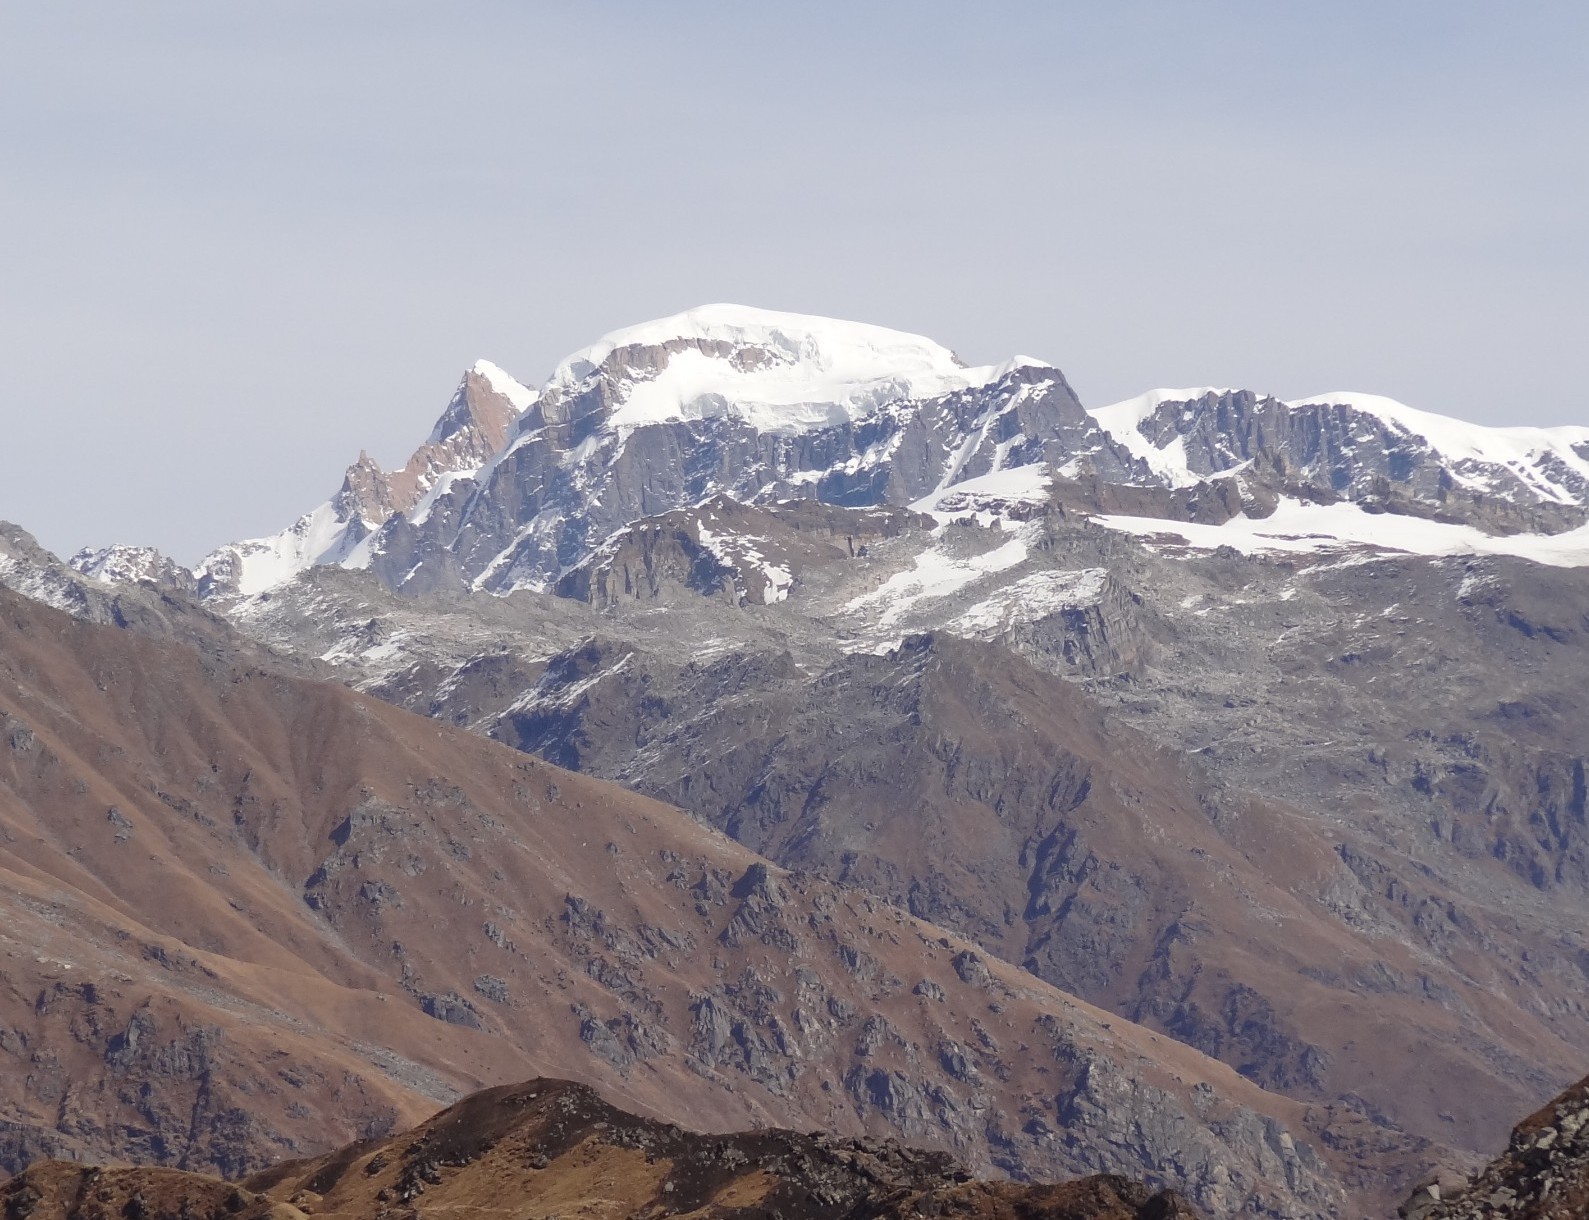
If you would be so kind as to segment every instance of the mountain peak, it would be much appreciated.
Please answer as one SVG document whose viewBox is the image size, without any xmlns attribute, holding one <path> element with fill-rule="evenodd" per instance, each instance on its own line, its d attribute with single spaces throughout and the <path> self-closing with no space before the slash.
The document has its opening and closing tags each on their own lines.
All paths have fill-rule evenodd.
<svg viewBox="0 0 1589 1220">
<path fill-rule="evenodd" d="M 535 393 L 490 360 L 480 359 L 473 364 L 469 372 L 484 381 L 491 391 L 505 399 L 518 412 L 523 412 L 531 405 L 536 397 Z"/>
<path fill-rule="evenodd" d="M 87 577 L 113 584 L 151 583 L 156 585 L 191 588 L 193 584 L 192 573 L 153 547 L 119 544 L 97 549 L 84 548 L 68 559 L 68 566 Z"/>
<path fill-rule="evenodd" d="M 714 303 L 694 307 L 686 311 L 614 330 L 570 357 L 566 364 L 584 359 L 599 365 L 608 353 L 622 348 L 660 345 L 676 339 L 711 339 L 744 344 L 797 345 L 816 343 L 833 349 L 862 348 L 893 354 L 916 351 L 935 366 L 964 367 L 951 351 L 927 337 L 873 324 L 727 303 Z"/>
<path fill-rule="evenodd" d="M 561 362 L 542 393 L 549 402 L 576 398 L 600 377 L 612 382 L 610 425 L 623 432 L 654 423 L 733 416 L 764 432 L 800 432 L 853 420 L 894 401 L 934 397 L 986 384 L 1007 371 L 1007 365 L 969 368 L 951 350 L 926 337 L 870 324 L 728 304 L 713 304 L 614 331 Z"/>
</svg>

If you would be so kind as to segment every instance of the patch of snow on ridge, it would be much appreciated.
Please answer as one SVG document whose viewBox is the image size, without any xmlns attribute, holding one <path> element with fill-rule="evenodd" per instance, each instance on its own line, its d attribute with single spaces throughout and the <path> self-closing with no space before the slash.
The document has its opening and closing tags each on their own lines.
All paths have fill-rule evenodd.
<svg viewBox="0 0 1589 1220">
<path fill-rule="evenodd" d="M 1210 394 L 1221 395 L 1235 392 L 1227 388 L 1209 387 L 1157 389 L 1127 400 L 1089 410 L 1095 422 L 1134 457 L 1145 462 L 1153 474 L 1172 487 L 1186 487 L 1201 482 L 1202 478 L 1191 471 L 1186 461 L 1184 439 L 1178 436 L 1161 448 L 1155 445 L 1140 430 L 1140 424 L 1151 417 L 1163 403 L 1196 401 Z"/>
<path fill-rule="evenodd" d="M 1371 513 L 1350 501 L 1321 506 L 1285 498 L 1269 518 L 1236 517 L 1220 526 L 1123 515 L 1098 515 L 1092 519 L 1100 525 L 1148 539 L 1178 537 L 1194 548 L 1213 549 L 1227 545 L 1247 555 L 1263 552 L 1332 552 L 1362 546 L 1429 556 L 1478 555 L 1512 555 L 1555 567 L 1589 566 L 1589 525 L 1555 535 L 1525 534 L 1493 537 L 1474 527 L 1387 513 Z"/>
<path fill-rule="evenodd" d="M 609 424 L 623 435 L 644 425 L 668 421 L 736 417 L 765 432 L 795 432 L 826 427 L 861 418 L 897 401 L 934 397 L 990 383 L 1023 366 L 1049 367 L 1024 357 L 996 366 L 966 368 L 951 351 L 927 338 L 868 324 L 722 304 L 704 306 L 667 318 L 616 331 L 562 362 L 542 393 L 572 393 L 597 374 L 607 357 L 625 348 L 658 348 L 683 340 L 685 347 L 667 354 L 656 368 L 622 384 Z M 726 343 L 733 351 L 732 357 L 703 351 L 699 343 Z"/>
<path fill-rule="evenodd" d="M 1108 576 L 1106 569 L 1089 568 L 1069 571 L 1051 570 L 1032 573 L 1002 587 L 947 624 L 948 631 L 981 639 L 994 638 L 1015 625 L 1034 622 L 1063 610 L 1096 605 L 1104 592 Z"/>
<path fill-rule="evenodd" d="M 446 471 L 439 474 L 432 485 L 418 502 L 408 511 L 407 518 L 412 525 L 421 525 L 429 518 L 438 500 L 450 493 L 456 483 L 474 478 L 481 472 L 477 469 Z"/>
<path fill-rule="evenodd" d="M 762 603 L 770 605 L 787 600 L 795 582 L 792 570 L 785 564 L 772 562 L 763 555 L 758 545 L 767 541 L 757 536 L 714 532 L 702 521 L 697 524 L 698 540 L 720 563 L 743 576 L 745 570 L 753 568 L 760 572 L 765 582 L 761 598 Z M 741 595 L 746 592 L 740 579 Z"/>
<path fill-rule="evenodd" d="M 1340 391 L 1285 402 L 1291 410 L 1339 405 L 1370 415 L 1406 434 L 1421 437 L 1440 455 L 1458 466 L 1452 473 L 1473 488 L 1486 491 L 1486 483 L 1470 468 L 1464 471 L 1462 463 L 1503 466 L 1542 496 L 1563 503 L 1582 503 L 1582 497 L 1561 486 L 1541 464 L 1554 461 L 1589 484 L 1589 458 L 1582 457 L 1574 448 L 1589 446 L 1589 427 L 1494 427 L 1481 425 L 1413 408 L 1386 396 Z"/>
<path fill-rule="evenodd" d="M 74 555 L 66 562 L 69 567 L 88 577 L 113 584 L 130 584 L 146 581 L 160 582 L 163 577 L 175 577 L 186 574 L 185 570 L 153 547 L 118 544 L 96 550 L 85 548 Z"/>
<path fill-rule="evenodd" d="M 568 708 L 575 705 L 585 693 L 605 681 L 623 675 L 632 668 L 634 652 L 625 652 L 611 667 L 600 669 L 560 689 L 555 688 L 555 681 L 550 674 L 544 675 L 539 682 L 508 707 L 506 715 L 536 707 Z"/>
<path fill-rule="evenodd" d="M 502 396 L 521 414 L 534 402 L 537 395 L 494 363 L 481 358 L 473 366 L 472 371 L 486 381 L 494 392 Z"/>
<path fill-rule="evenodd" d="M 1046 464 L 1040 462 L 997 470 L 940 488 L 909 506 L 913 512 L 951 512 L 976 505 L 983 501 L 1042 503 L 1048 499 L 1053 478 Z"/>
<path fill-rule="evenodd" d="M 953 557 L 937 544 L 918 554 L 911 569 L 896 573 L 876 589 L 851 600 L 843 608 L 848 611 L 862 611 L 878 606 L 884 607 L 876 625 L 885 629 L 899 622 L 920 602 L 951 596 L 983 577 L 1013 568 L 1028 559 L 1029 549 L 1023 537 L 1017 536 L 991 550 L 966 558 Z"/>
</svg>

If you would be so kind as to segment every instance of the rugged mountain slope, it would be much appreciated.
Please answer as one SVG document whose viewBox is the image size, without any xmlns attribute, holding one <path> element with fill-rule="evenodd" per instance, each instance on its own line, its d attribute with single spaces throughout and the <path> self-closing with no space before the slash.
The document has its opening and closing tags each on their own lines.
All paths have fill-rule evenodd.
<svg viewBox="0 0 1589 1220">
<path fill-rule="evenodd" d="M 152 1170 L 101 1171 L 56 1163 L 37 1166 L 0 1188 L 0 1203 L 18 1220 L 74 1220 L 135 1214 L 145 1217 L 267 1217 L 284 1220 L 305 1214 L 369 1219 L 401 1206 L 458 1215 L 542 1217 L 568 1207 L 597 1217 L 824 1217 L 838 1215 L 864 1220 L 952 1214 L 998 1220 L 1165 1220 L 1195 1215 L 1186 1200 L 1119 1177 L 1095 1177 L 1049 1186 L 977 1181 L 950 1157 L 882 1142 L 773 1130 L 707 1137 L 622 1112 L 583 1086 L 544 1079 L 475 1094 L 401 1136 L 354 1145 L 320 1159 L 274 1167 L 235 1185 L 194 1175 Z"/>
<path fill-rule="evenodd" d="M 1375 395 L 1336 393 L 1290 403 L 1242 390 L 1161 390 L 1093 412 L 1110 433 L 1170 485 L 1186 485 L 1257 463 L 1283 469 L 1301 486 L 1395 512 L 1473 522 L 1495 533 L 1556 532 L 1584 524 L 1589 498 L 1589 428 L 1483 428 L 1438 416 Z"/>
<path fill-rule="evenodd" d="M 953 1150 L 975 1166 L 1046 1176 L 1126 1168 L 1182 1188 L 1206 1210 L 1325 1214 L 1340 1205 L 1338 1171 L 1385 1183 L 1425 1150 L 1404 1145 L 1337 1152 L 1352 1116 L 1304 1110 L 1186 1048 L 1086 1005 L 863 893 L 776 869 L 670 808 L 332 686 L 77 620 L 7 593 L 0 597 L 0 839 L 0 1046 L 5 1156 L 12 1170 L 41 1154 L 136 1158 L 232 1172 L 398 1126 L 463 1090 L 560 1066 L 647 1111 L 714 1128 L 770 1123 L 900 1137 Z"/>
<path fill-rule="evenodd" d="M 1575 729 L 1589 657 L 1545 590 L 1569 593 L 1586 575 L 1516 561 L 1307 556 L 1271 561 L 1148 548 L 1053 508 L 1002 526 L 882 527 L 876 517 L 804 504 L 732 511 L 714 503 L 627 530 L 600 568 L 607 589 L 591 612 L 565 598 L 388 598 L 346 573 L 283 590 L 239 619 L 272 643 L 336 657 L 369 691 L 679 804 L 779 861 L 872 889 L 1054 982 L 1220 1056 L 1265 1086 L 1387 1117 L 1425 1137 L 1479 1151 L 1503 1137 L 1499 1104 L 1473 1105 L 1475 1080 L 1515 1110 L 1571 1077 L 1589 1043 L 1581 997 L 1586 946 L 1576 909 L 1584 819 L 1576 780 L 1584 753 Z M 786 565 L 800 574 L 783 602 L 739 601 L 731 575 L 706 590 L 696 578 L 703 529 L 730 574 Z M 755 562 L 734 566 L 735 538 L 758 549 Z"/>
<path fill-rule="evenodd" d="M 1086 695 L 995 647 L 916 635 L 885 655 L 854 654 L 806 682 L 765 656 L 733 658 L 671 674 L 658 673 L 632 653 L 580 651 L 578 665 L 552 662 L 530 707 L 507 714 L 497 735 L 536 753 L 613 778 L 682 805 L 773 859 L 863 887 L 975 939 L 991 951 L 1112 1010 L 1152 1024 L 1231 1063 L 1266 1087 L 1320 1100 L 1352 1095 L 1421 1129 L 1481 1141 L 1486 1135 L 1452 1110 L 1464 1081 L 1485 1077 L 1516 1100 L 1576 1063 L 1574 1044 L 1521 1006 L 1499 1005 L 1474 972 L 1339 917 L 1340 894 L 1381 854 L 1288 805 L 1226 791 L 1141 735 L 1109 721 Z M 1443 912 L 1461 899 L 1461 891 L 1424 879 L 1424 903 Z M 1549 988 L 1557 1005 L 1570 1000 L 1572 983 Z"/>
</svg>

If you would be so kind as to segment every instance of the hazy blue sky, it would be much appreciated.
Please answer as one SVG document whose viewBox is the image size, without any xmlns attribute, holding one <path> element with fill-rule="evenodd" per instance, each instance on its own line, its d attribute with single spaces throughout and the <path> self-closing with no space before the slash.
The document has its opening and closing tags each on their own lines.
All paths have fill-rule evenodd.
<svg viewBox="0 0 1589 1220">
<path fill-rule="evenodd" d="M 616 327 L 716 299 L 862 319 L 929 334 L 977 362 L 1023 352 L 1059 363 L 1090 405 L 1161 385 L 1238 384 L 1287 395 L 1354 387 L 1485 422 L 1589 423 L 1589 4 L 1412 0 L 1222 3 L 689 3 L 330 0 L 166 3 L 0 0 L 0 512 L 60 551 L 113 541 L 151 542 L 190 562 L 221 541 L 277 530 L 330 493 L 361 447 L 394 464 L 429 430 L 465 364 L 485 355 L 533 384 L 565 353 Z"/>
</svg>

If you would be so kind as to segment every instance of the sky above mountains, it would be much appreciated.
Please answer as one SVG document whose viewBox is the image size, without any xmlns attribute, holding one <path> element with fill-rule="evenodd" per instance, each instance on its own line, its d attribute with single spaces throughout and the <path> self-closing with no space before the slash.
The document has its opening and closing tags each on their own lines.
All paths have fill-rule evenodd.
<svg viewBox="0 0 1589 1220">
<path fill-rule="evenodd" d="M 275 531 L 330 492 L 361 447 L 394 464 L 426 434 L 464 367 L 483 355 L 536 385 L 562 356 L 616 327 L 721 299 L 863 320 L 929 335 L 978 364 L 1026 353 L 1059 364 L 1090 406 L 1161 385 L 1245 385 L 1289 398 L 1349 387 L 1486 423 L 1589 423 L 1589 248 L 1580 205 L 1589 177 L 1589 14 L 1578 4 L 1003 3 L 747 4 L 290 2 L 45 6 L 0 1 L 0 501 L 0 511 L 60 551 L 117 541 L 154 543 L 189 562 L 223 540 Z"/>
</svg>

